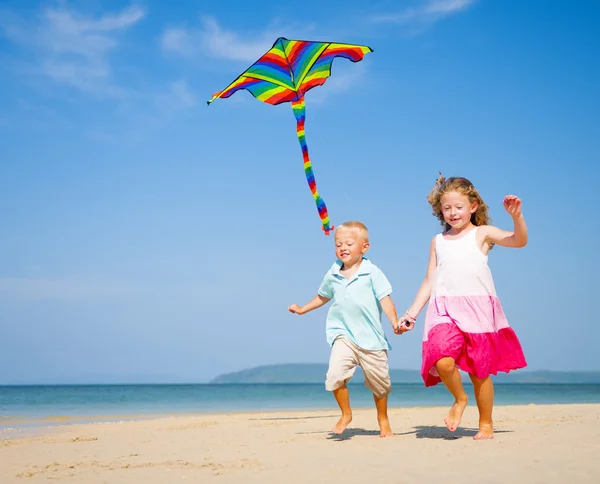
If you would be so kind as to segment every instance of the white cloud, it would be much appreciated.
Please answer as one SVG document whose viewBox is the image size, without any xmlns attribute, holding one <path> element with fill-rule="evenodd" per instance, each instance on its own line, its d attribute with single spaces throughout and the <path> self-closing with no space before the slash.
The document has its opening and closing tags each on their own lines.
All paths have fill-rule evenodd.
<svg viewBox="0 0 600 484">
<path fill-rule="evenodd" d="M 341 59 L 336 59 L 333 63 L 331 77 L 327 79 L 325 86 L 318 86 L 310 90 L 307 94 L 307 104 L 309 101 L 311 105 L 320 104 L 324 102 L 328 96 L 344 92 L 350 90 L 362 81 L 366 76 L 367 70 L 364 63 L 355 64 Z"/>
<path fill-rule="evenodd" d="M 195 97 L 191 94 L 185 81 L 177 81 L 171 84 L 171 94 L 174 101 L 177 106 L 186 107 L 194 107 L 197 103 Z"/>
<path fill-rule="evenodd" d="M 157 94 L 156 99 L 157 103 L 161 105 L 163 109 L 161 110 L 165 114 L 169 112 L 190 108 L 197 105 L 197 100 L 190 90 L 186 81 L 184 80 L 178 80 L 170 83 L 166 91 Z"/>
<path fill-rule="evenodd" d="M 117 13 L 104 15 L 98 18 L 88 17 L 76 11 L 65 8 L 47 8 L 34 21 L 21 19 L 7 13 L 0 15 L 0 29 L 9 40 L 32 53 L 35 63 L 34 72 L 49 77 L 59 83 L 72 86 L 82 91 L 103 95 L 113 96 L 122 94 L 122 90 L 113 83 L 110 55 L 118 47 L 119 33 L 138 23 L 145 15 L 145 11 L 139 6 L 133 5 Z"/>
<path fill-rule="evenodd" d="M 208 51 L 213 56 L 233 60 L 248 61 L 253 62 L 270 49 L 275 39 L 278 37 L 271 33 L 264 33 L 260 36 L 243 39 L 233 32 L 222 29 L 214 19 L 205 19 L 204 22 L 203 42 Z"/>
<path fill-rule="evenodd" d="M 425 0 L 415 7 L 405 9 L 398 12 L 383 15 L 371 16 L 370 21 L 377 23 L 390 23 L 403 24 L 414 23 L 431 24 L 445 17 L 464 10 L 474 4 L 476 0 Z"/>
<path fill-rule="evenodd" d="M 222 28 L 214 18 L 204 17 L 200 29 L 170 28 L 164 31 L 161 40 L 161 46 L 164 51 L 178 54 L 185 57 L 202 56 L 238 61 L 253 62 L 270 49 L 274 41 L 282 35 L 270 30 L 261 33 L 241 35 L 233 31 Z"/>
<path fill-rule="evenodd" d="M 192 36 L 186 29 L 180 28 L 169 28 L 164 31 L 161 40 L 161 46 L 164 52 L 174 52 L 184 56 L 190 56 L 194 54 L 194 49 L 192 43 Z"/>
</svg>

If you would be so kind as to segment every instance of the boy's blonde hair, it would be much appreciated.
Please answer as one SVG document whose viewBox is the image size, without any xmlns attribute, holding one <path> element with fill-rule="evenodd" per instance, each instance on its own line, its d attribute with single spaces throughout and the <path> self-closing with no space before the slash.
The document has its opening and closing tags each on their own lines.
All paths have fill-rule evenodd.
<svg viewBox="0 0 600 484">
<path fill-rule="evenodd" d="M 369 233 L 367 228 L 365 224 L 359 221 L 348 221 L 341 224 L 336 227 L 335 232 L 336 234 L 340 229 L 353 230 L 357 230 L 360 238 L 364 240 L 365 242 L 369 242 Z"/>
<path fill-rule="evenodd" d="M 460 177 L 453 177 L 445 179 L 441 173 L 427 199 L 433 210 L 433 215 L 438 218 L 445 231 L 450 230 L 450 225 L 446 223 L 442 212 L 441 197 L 446 194 L 452 192 L 458 192 L 468 197 L 470 202 L 479 204 L 476 210 L 471 216 L 471 223 L 477 226 L 488 225 L 491 220 L 488 214 L 488 207 L 483 200 L 473 185 L 468 179 Z"/>
</svg>

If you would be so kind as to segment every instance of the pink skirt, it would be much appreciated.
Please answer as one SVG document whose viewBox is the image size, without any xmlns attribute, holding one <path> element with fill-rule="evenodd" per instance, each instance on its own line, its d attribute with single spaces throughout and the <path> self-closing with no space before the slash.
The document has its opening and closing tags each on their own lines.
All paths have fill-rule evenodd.
<svg viewBox="0 0 600 484">
<path fill-rule="evenodd" d="M 484 379 L 499 372 L 507 372 L 526 367 L 527 363 L 520 343 L 513 329 L 507 326 L 493 332 L 473 333 L 462 331 L 455 322 L 444 322 L 431 327 L 423 344 L 422 351 L 422 364 L 421 373 L 426 386 L 432 386 L 441 382 L 435 366 L 436 362 L 445 357 L 452 357 L 455 361 L 458 368 L 479 379 Z"/>
</svg>

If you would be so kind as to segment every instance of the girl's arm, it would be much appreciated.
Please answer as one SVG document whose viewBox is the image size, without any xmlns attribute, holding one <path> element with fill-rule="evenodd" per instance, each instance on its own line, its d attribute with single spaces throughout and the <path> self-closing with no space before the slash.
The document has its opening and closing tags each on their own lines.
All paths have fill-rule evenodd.
<svg viewBox="0 0 600 484">
<path fill-rule="evenodd" d="M 305 306 L 300 306 L 296 304 L 289 306 L 288 310 L 293 313 L 301 315 L 311 311 L 320 307 L 324 305 L 331 300 L 330 298 L 326 298 L 320 295 L 317 295 L 309 302 Z"/>
<path fill-rule="evenodd" d="M 480 230 L 484 229 L 485 241 L 491 244 L 497 244 L 504 247 L 521 248 L 527 244 L 528 240 L 528 230 L 522 212 L 522 202 L 517 196 L 509 195 L 504 198 L 504 206 L 506 210 L 513 219 L 514 228 L 513 232 L 505 231 L 493 226 L 482 226 Z"/>
<path fill-rule="evenodd" d="M 413 329 L 416 318 L 428 301 L 431 294 L 431 286 L 437 264 L 436 249 L 436 238 L 434 237 L 431 242 L 428 266 L 426 275 L 417 293 L 413 302 L 404 315 L 399 319 L 399 333 Z"/>
</svg>

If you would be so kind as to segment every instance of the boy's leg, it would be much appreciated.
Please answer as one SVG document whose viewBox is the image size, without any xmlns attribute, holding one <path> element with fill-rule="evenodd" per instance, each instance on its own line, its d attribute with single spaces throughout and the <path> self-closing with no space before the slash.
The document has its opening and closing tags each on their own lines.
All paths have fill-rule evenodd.
<svg viewBox="0 0 600 484">
<path fill-rule="evenodd" d="M 340 434 L 344 432 L 344 431 L 352 420 L 352 413 L 350 405 L 349 391 L 345 383 L 343 386 L 333 391 L 334 396 L 340 408 L 342 414 L 339 420 L 336 424 L 332 429 L 332 433 Z"/>
<path fill-rule="evenodd" d="M 494 389 L 491 377 L 480 380 L 471 375 L 469 375 L 474 387 L 474 393 L 479 412 L 479 431 L 474 437 L 475 440 L 485 440 L 493 438 L 493 426 L 492 415 L 494 396 Z"/>
<path fill-rule="evenodd" d="M 455 360 L 451 357 L 444 357 L 436 362 L 435 367 L 443 383 L 455 398 L 455 402 L 451 408 L 448 415 L 444 420 L 447 427 L 452 432 L 456 431 L 461 421 L 463 414 L 468 402 L 468 398 L 463 386 L 460 374 L 455 365 Z"/>
<path fill-rule="evenodd" d="M 391 383 L 389 375 L 389 371 L 387 351 L 383 350 L 369 351 L 356 348 L 359 354 L 359 363 L 365 376 L 365 385 L 372 391 L 377 411 L 377 418 L 380 430 L 380 437 L 389 437 L 393 435 L 389 420 L 387 411 L 388 401 L 388 396 L 391 391 Z"/>
<path fill-rule="evenodd" d="M 329 363 L 329 367 L 326 378 L 326 390 L 332 391 L 339 406 L 342 414 L 339 420 L 332 430 L 335 434 L 341 434 L 352 420 L 352 413 L 350 405 L 349 392 L 346 384 L 352 377 L 358 362 L 353 349 L 345 338 L 337 338 L 332 346 Z"/>
<path fill-rule="evenodd" d="M 387 411 L 388 399 L 387 395 L 379 399 L 374 393 L 373 395 L 377 411 L 377 416 L 378 422 L 380 429 L 380 437 L 389 437 L 393 436 L 393 432 L 391 428 Z"/>
</svg>

